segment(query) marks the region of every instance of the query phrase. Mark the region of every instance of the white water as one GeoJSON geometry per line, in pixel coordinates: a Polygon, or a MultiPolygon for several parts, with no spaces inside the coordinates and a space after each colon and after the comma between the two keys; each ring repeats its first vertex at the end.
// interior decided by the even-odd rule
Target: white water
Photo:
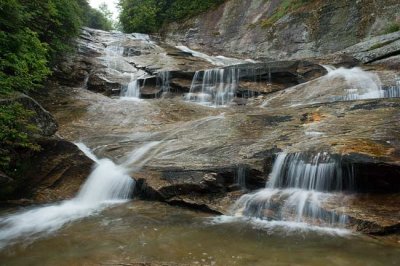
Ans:
{"type": "Polygon", "coordinates": [[[133,75],[131,75],[131,79],[129,83],[121,89],[121,97],[124,99],[140,99],[140,91],[141,87],[138,79],[133,75]]]}
{"type": "Polygon", "coordinates": [[[378,75],[374,73],[365,71],[360,68],[356,67],[351,69],[341,68],[336,69],[329,71],[325,78],[329,81],[339,78],[344,79],[346,83],[347,87],[345,90],[345,94],[342,98],[342,100],[352,100],[365,99],[382,98],[383,96],[382,83],[378,75]]]}
{"type": "Polygon", "coordinates": [[[125,163],[121,165],[117,165],[108,159],[98,159],[82,142],[76,145],[90,158],[96,162],[96,166],[84,184],[75,198],[57,204],[25,210],[9,215],[0,218],[0,249],[21,240],[28,243],[39,237],[52,233],[58,230],[63,226],[71,222],[94,214],[102,210],[111,204],[121,203],[130,199],[134,186],[134,181],[129,174],[132,170],[134,165],[136,170],[142,165],[150,159],[144,155],[151,151],[160,142],[151,142],[141,147],[130,155],[125,163]]]}
{"type": "Polygon", "coordinates": [[[150,44],[154,44],[153,43],[151,40],[150,36],[148,34],[138,33],[132,33],[130,37],[134,39],[135,40],[139,40],[144,41],[150,44]]]}
{"type": "Polygon", "coordinates": [[[187,101],[195,102],[203,105],[216,107],[221,106],[225,106],[231,102],[235,97],[239,82],[239,70],[234,68],[230,68],[226,69],[211,69],[203,71],[197,71],[192,81],[191,87],[189,93],[184,96],[187,101]]]}
{"type": "Polygon", "coordinates": [[[207,61],[216,66],[226,66],[242,64],[247,63],[256,63],[256,61],[249,59],[244,60],[235,58],[230,58],[223,56],[211,56],[201,52],[195,51],[185,46],[175,46],[182,51],[185,52],[192,54],[194,57],[198,57],[203,59],[207,61]]]}
{"type": "Polygon", "coordinates": [[[325,77],[329,82],[336,78],[340,78],[344,79],[348,87],[346,90],[346,94],[340,100],[356,100],[363,99],[386,98],[391,98],[400,97],[400,79],[396,77],[396,84],[387,88],[384,88],[380,79],[378,75],[374,73],[365,71],[357,67],[349,69],[343,68],[338,68],[338,69],[333,66],[327,65],[321,65],[326,69],[328,73],[325,77]]]}
{"type": "Polygon", "coordinates": [[[235,177],[235,183],[242,189],[246,189],[246,183],[247,171],[248,171],[247,167],[243,165],[239,165],[237,169],[237,171],[235,177]]]}
{"type": "Polygon", "coordinates": [[[261,107],[274,106],[288,106],[292,107],[304,105],[328,102],[343,101],[371,99],[400,97],[400,80],[397,78],[394,85],[388,87],[383,85],[379,77],[376,73],[365,71],[358,67],[347,69],[342,67],[337,69],[332,66],[320,65],[326,69],[328,73],[324,76],[308,82],[301,84],[295,86],[276,93],[275,95],[263,103],[261,107]]]}
{"type": "Polygon", "coordinates": [[[310,155],[301,153],[292,154],[280,153],[276,159],[265,189],[260,190],[256,192],[243,195],[235,204],[232,209],[233,216],[258,220],[262,220],[265,225],[272,226],[288,226],[296,228],[324,231],[329,231],[332,227],[334,232],[337,228],[343,228],[346,224],[347,220],[347,216],[338,212],[330,212],[326,211],[322,208],[322,204],[327,200],[335,196],[340,196],[341,191],[346,190],[350,190],[354,187],[353,180],[353,170],[351,166],[342,166],[340,160],[332,157],[326,153],[319,153],[314,155],[310,155]]]}
{"type": "Polygon", "coordinates": [[[157,73],[157,86],[160,87],[163,93],[167,93],[170,92],[170,71],[162,71],[157,73]]]}

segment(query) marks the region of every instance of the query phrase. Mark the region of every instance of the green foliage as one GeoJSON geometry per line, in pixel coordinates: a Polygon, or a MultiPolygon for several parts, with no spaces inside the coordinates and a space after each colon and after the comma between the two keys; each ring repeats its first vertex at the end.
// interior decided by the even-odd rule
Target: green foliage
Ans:
{"type": "Polygon", "coordinates": [[[180,21],[199,14],[224,2],[224,0],[120,0],[119,5],[121,9],[120,20],[122,27],[125,32],[130,32],[153,33],[159,31],[165,22],[166,23],[176,21],[180,21]]]}
{"type": "Polygon", "coordinates": [[[395,32],[400,31],[400,24],[398,21],[397,23],[395,22],[390,24],[389,24],[384,31],[384,34],[387,34],[395,32]]]}
{"type": "Polygon", "coordinates": [[[100,5],[99,9],[91,8],[89,5],[83,6],[82,10],[83,10],[84,25],[91,28],[109,31],[113,29],[112,13],[109,11],[108,6],[104,3],[100,5]]]}
{"type": "Polygon", "coordinates": [[[313,1],[314,0],[283,0],[272,15],[267,19],[261,21],[261,27],[266,28],[270,27],[271,26],[280,19],[287,14],[288,14],[313,1]]]}
{"type": "Polygon", "coordinates": [[[0,37],[0,95],[10,93],[14,91],[20,91],[25,92],[37,88],[50,72],[47,66],[47,44],[43,43],[39,40],[38,35],[26,26],[27,15],[23,12],[23,6],[19,4],[16,0],[6,0],[0,3],[0,37]]]}
{"type": "Polygon", "coordinates": [[[85,12],[80,6],[89,7],[86,0],[0,0],[0,99],[0,145],[0,166],[6,173],[11,160],[15,163],[17,151],[21,150],[30,151],[40,149],[33,138],[36,128],[29,120],[34,113],[24,108],[21,104],[11,101],[10,97],[16,92],[28,93],[33,90],[40,88],[49,74],[51,64],[56,64],[60,56],[70,49],[73,38],[78,35],[82,24],[81,18],[85,12]]]}
{"type": "Polygon", "coordinates": [[[71,40],[78,35],[82,22],[80,18],[82,12],[76,0],[20,0],[26,20],[25,19],[26,26],[38,34],[40,41],[48,45],[48,55],[51,63],[55,64],[57,59],[71,48],[71,40]]]}
{"type": "Polygon", "coordinates": [[[373,50],[378,49],[385,46],[390,44],[394,42],[396,40],[389,40],[391,41],[380,42],[382,43],[377,43],[373,45],[368,49],[369,51],[373,50]]]}
{"type": "Polygon", "coordinates": [[[161,8],[165,1],[149,0],[139,1],[141,0],[121,0],[119,4],[121,8],[120,21],[122,25],[125,32],[139,32],[143,33],[156,32],[161,26],[162,22],[159,16],[160,11],[161,13],[161,8]]]}
{"type": "Polygon", "coordinates": [[[11,103],[9,104],[4,104],[0,105],[0,167],[7,169],[9,165],[11,158],[16,154],[16,150],[21,148],[36,151],[41,148],[34,142],[32,137],[35,132],[37,132],[37,128],[28,121],[34,113],[27,110],[19,103],[11,103]]]}
{"type": "Polygon", "coordinates": [[[170,7],[166,13],[166,19],[168,22],[180,20],[190,17],[192,17],[196,15],[204,12],[211,8],[215,7],[225,1],[218,0],[194,0],[190,1],[186,0],[176,0],[172,2],[170,7]]]}

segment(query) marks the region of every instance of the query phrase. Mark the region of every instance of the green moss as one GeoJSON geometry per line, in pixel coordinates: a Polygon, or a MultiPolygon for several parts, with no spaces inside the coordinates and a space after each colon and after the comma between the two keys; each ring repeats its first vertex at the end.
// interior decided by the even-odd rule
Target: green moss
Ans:
{"type": "Polygon", "coordinates": [[[378,43],[372,46],[368,49],[369,51],[377,49],[385,46],[397,40],[390,40],[392,41],[381,42],[383,43],[378,43]]]}
{"type": "Polygon", "coordinates": [[[387,34],[395,32],[400,31],[400,23],[396,22],[395,22],[393,23],[392,23],[386,27],[385,31],[384,29],[384,34],[387,34]]]}
{"type": "Polygon", "coordinates": [[[272,26],[273,24],[286,15],[313,1],[315,0],[283,0],[272,15],[268,18],[264,20],[262,20],[260,24],[262,28],[268,28],[272,26]]]}
{"type": "Polygon", "coordinates": [[[252,29],[256,28],[257,25],[253,23],[252,23],[248,25],[247,28],[248,29],[252,29]]]}

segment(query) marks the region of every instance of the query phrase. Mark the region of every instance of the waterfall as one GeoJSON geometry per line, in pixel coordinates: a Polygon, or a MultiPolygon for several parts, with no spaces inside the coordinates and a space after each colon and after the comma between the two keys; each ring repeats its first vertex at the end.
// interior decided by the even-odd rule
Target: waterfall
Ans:
{"type": "Polygon", "coordinates": [[[328,81],[331,81],[337,78],[341,78],[345,80],[347,87],[345,90],[345,95],[338,97],[338,100],[360,100],[364,99],[387,98],[391,98],[400,97],[400,87],[398,78],[396,81],[396,85],[386,88],[382,86],[382,82],[377,74],[365,71],[357,67],[349,69],[343,68],[342,67],[337,69],[331,66],[323,66],[329,73],[325,76],[328,81]]]}
{"type": "Polygon", "coordinates": [[[331,65],[319,65],[322,67],[329,73],[337,69],[337,68],[331,65]]]}
{"type": "Polygon", "coordinates": [[[149,158],[144,156],[161,142],[151,142],[132,152],[124,164],[117,165],[108,159],[99,159],[84,145],[80,143],[76,145],[90,158],[94,160],[96,164],[94,169],[84,184],[75,198],[60,203],[18,212],[4,217],[0,217],[0,249],[6,246],[14,243],[20,238],[24,238],[24,241],[32,241],[39,237],[49,234],[58,230],[64,225],[71,222],[94,214],[102,210],[111,204],[121,203],[127,201],[131,198],[134,186],[134,181],[129,174],[133,169],[137,170],[139,165],[143,165],[142,161],[146,162],[149,158]]]}
{"type": "Polygon", "coordinates": [[[288,153],[280,153],[275,160],[270,176],[265,188],[254,193],[243,195],[235,204],[232,210],[234,215],[257,218],[267,221],[280,221],[292,225],[295,223],[302,224],[305,228],[309,225],[316,225],[320,227],[344,227],[347,221],[347,216],[339,212],[331,211],[329,212],[323,209],[323,205],[324,201],[336,195],[343,191],[351,191],[354,187],[353,168],[349,165],[342,165],[340,158],[334,157],[327,153],[308,154],[304,153],[286,154],[288,153]]]}
{"type": "Polygon", "coordinates": [[[374,73],[364,71],[360,68],[356,67],[351,69],[341,68],[336,69],[329,72],[326,77],[328,80],[332,80],[336,78],[340,78],[344,79],[347,86],[345,90],[345,95],[341,97],[341,100],[355,100],[362,99],[381,98],[383,97],[382,84],[378,75],[374,73]]]}
{"type": "Polygon", "coordinates": [[[235,97],[239,82],[239,69],[233,68],[226,69],[211,69],[203,71],[197,71],[194,76],[189,93],[185,95],[185,100],[199,103],[204,105],[217,107],[220,106],[224,106],[230,103],[233,99],[235,97]]]}
{"type": "Polygon", "coordinates": [[[170,72],[168,71],[162,71],[158,73],[157,74],[157,86],[161,88],[161,90],[163,93],[167,93],[170,92],[170,72]]]}
{"type": "Polygon", "coordinates": [[[237,171],[235,177],[235,184],[239,186],[242,189],[246,189],[246,178],[248,170],[248,168],[244,165],[239,165],[237,169],[237,171]]]}
{"type": "Polygon", "coordinates": [[[330,66],[323,66],[328,72],[326,75],[311,81],[289,88],[277,93],[265,101],[261,107],[272,106],[288,106],[292,107],[310,104],[325,103],[330,102],[359,100],[388,98],[393,98],[400,97],[400,82],[398,76],[394,80],[394,85],[388,86],[384,86],[376,73],[365,71],[357,67],[349,69],[343,67],[336,69],[330,66]]]}
{"type": "Polygon", "coordinates": [[[395,83],[395,84],[384,89],[383,94],[384,97],[387,98],[399,98],[400,96],[400,76],[396,76],[395,83]]]}
{"type": "Polygon", "coordinates": [[[139,81],[134,75],[131,75],[131,78],[129,83],[121,89],[121,97],[124,97],[130,99],[139,99],[140,97],[140,89],[141,89],[139,81]]]}

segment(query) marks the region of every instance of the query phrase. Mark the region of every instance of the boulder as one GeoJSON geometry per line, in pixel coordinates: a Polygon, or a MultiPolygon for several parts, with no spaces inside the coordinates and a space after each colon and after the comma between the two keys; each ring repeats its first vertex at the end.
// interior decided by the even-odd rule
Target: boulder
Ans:
{"type": "Polygon", "coordinates": [[[105,75],[106,74],[98,73],[94,73],[89,76],[89,77],[87,85],[87,89],[96,92],[101,93],[108,96],[117,95],[121,94],[120,93],[122,84],[121,83],[109,80],[105,75]]]}
{"type": "Polygon", "coordinates": [[[387,58],[400,53],[400,31],[388,34],[374,37],[371,38],[369,37],[358,43],[341,51],[341,53],[349,54],[358,60],[363,63],[370,63],[378,60],[387,58]]]}
{"type": "Polygon", "coordinates": [[[38,127],[39,131],[39,135],[44,136],[50,136],[54,135],[58,128],[58,124],[52,115],[46,110],[36,101],[32,98],[22,93],[19,93],[4,99],[0,99],[0,105],[8,105],[17,102],[23,105],[26,109],[31,111],[34,113],[31,118],[31,122],[38,127]]]}
{"type": "Polygon", "coordinates": [[[61,139],[53,138],[49,138],[38,141],[42,151],[33,154],[29,162],[27,162],[27,169],[23,176],[23,182],[20,182],[20,187],[16,189],[16,194],[23,198],[28,196],[37,203],[47,203],[71,198],[76,195],[83,183],[89,175],[92,169],[94,162],[83,154],[75,144],[61,139]]]}

